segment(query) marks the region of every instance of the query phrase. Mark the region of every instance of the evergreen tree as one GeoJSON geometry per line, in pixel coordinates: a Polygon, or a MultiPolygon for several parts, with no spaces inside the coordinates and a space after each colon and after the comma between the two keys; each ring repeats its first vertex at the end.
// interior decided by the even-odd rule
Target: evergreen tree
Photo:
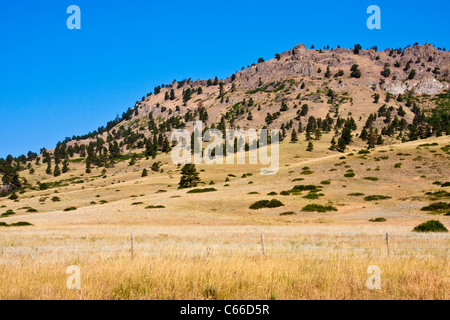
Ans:
{"type": "Polygon", "coordinates": [[[325,75],[326,78],[330,78],[331,76],[331,72],[329,66],[327,66],[327,69],[325,75]]]}
{"type": "Polygon", "coordinates": [[[358,65],[357,64],[353,64],[350,70],[351,70],[350,78],[351,77],[356,78],[360,78],[361,76],[361,72],[358,68],[358,65]]]}
{"type": "Polygon", "coordinates": [[[63,163],[62,173],[67,173],[69,170],[68,164],[68,160],[66,158],[63,163]]]}
{"type": "Polygon", "coordinates": [[[311,152],[313,151],[314,147],[313,143],[310,141],[308,144],[306,151],[311,152]]]}
{"type": "Polygon", "coordinates": [[[142,172],[141,178],[142,177],[147,177],[148,176],[148,172],[147,169],[144,168],[142,172]]]}
{"type": "Polygon", "coordinates": [[[56,164],[54,168],[54,172],[53,173],[54,177],[57,177],[61,175],[61,172],[60,168],[58,164],[56,164]]]}
{"type": "Polygon", "coordinates": [[[295,143],[298,142],[298,137],[297,133],[295,129],[293,129],[291,135],[291,143],[295,143]]]}
{"type": "Polygon", "coordinates": [[[336,146],[336,142],[334,136],[331,141],[330,151],[331,150],[335,150],[336,146]]]}
{"type": "Polygon", "coordinates": [[[160,168],[160,164],[158,162],[154,162],[152,165],[151,169],[153,170],[151,171],[158,172],[159,172],[160,168]]]}
{"type": "Polygon", "coordinates": [[[367,143],[368,147],[368,149],[372,149],[375,148],[376,140],[376,133],[373,131],[372,130],[369,134],[367,143]]]}
{"type": "Polygon", "coordinates": [[[199,174],[196,169],[195,164],[185,164],[181,171],[182,176],[181,177],[179,184],[179,189],[186,188],[196,187],[199,181],[200,181],[199,174]]]}

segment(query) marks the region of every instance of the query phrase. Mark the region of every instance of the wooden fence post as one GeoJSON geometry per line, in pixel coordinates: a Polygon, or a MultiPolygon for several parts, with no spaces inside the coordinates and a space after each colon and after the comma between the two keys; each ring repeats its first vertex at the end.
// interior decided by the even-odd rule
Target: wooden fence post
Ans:
{"type": "Polygon", "coordinates": [[[261,233],[261,237],[262,251],[264,256],[266,256],[266,251],[265,244],[264,235],[265,234],[261,233]]]}
{"type": "Polygon", "coordinates": [[[389,233],[386,233],[386,237],[387,253],[388,258],[390,255],[390,244],[389,233]]]}
{"type": "Polygon", "coordinates": [[[134,236],[135,235],[131,234],[131,259],[135,258],[134,257],[134,236]]]}

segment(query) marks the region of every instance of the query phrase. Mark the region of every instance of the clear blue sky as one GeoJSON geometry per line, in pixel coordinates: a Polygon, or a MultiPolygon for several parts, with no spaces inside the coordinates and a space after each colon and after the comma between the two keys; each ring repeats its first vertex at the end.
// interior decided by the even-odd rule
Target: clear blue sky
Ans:
{"type": "Polygon", "coordinates": [[[375,45],[380,49],[405,46],[416,42],[432,44],[450,49],[450,5],[448,0],[410,1],[361,0],[349,1],[303,1],[299,0],[271,1],[210,1],[78,0],[16,0],[9,2],[3,1],[0,6],[0,158],[10,154],[17,156],[30,150],[37,152],[42,147],[51,148],[67,136],[84,134],[94,130],[124,111],[157,85],[185,78],[204,79],[216,76],[223,78],[262,57],[269,60],[276,53],[285,51],[300,43],[318,48],[326,45],[346,47],[359,43],[365,48],[375,45]],[[367,6],[377,4],[382,12],[382,30],[370,30],[366,28],[367,6]],[[67,7],[71,4],[81,7],[81,30],[67,30],[67,7]]]}

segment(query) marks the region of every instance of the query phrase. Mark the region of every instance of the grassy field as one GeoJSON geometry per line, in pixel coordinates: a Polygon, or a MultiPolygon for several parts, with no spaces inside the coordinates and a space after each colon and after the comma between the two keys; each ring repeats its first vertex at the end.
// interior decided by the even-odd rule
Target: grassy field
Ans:
{"type": "Polygon", "coordinates": [[[322,141],[314,141],[314,152],[305,152],[307,143],[302,139],[296,144],[283,142],[280,149],[280,172],[274,176],[260,176],[260,166],[247,165],[197,166],[203,183],[200,188],[214,187],[215,192],[187,194],[187,190],[177,190],[181,170],[171,163],[170,155],[161,155],[154,160],[142,158],[132,167],[125,160],[102,173],[102,167],[86,175],[83,163],[72,161],[68,174],[55,178],[45,175],[45,165],[37,166],[35,175],[24,175],[32,185],[42,182],[54,182],[48,190],[28,190],[15,201],[0,197],[0,214],[10,209],[16,214],[0,218],[6,224],[25,221],[34,225],[26,227],[0,227],[0,299],[449,299],[450,273],[448,259],[450,240],[448,233],[411,233],[414,227],[428,220],[438,220],[450,229],[450,217],[443,212],[426,212],[419,209],[432,203],[449,201],[448,188],[440,186],[449,180],[450,156],[444,147],[450,144],[450,138],[442,137],[378,148],[368,154],[358,154],[360,148],[354,147],[344,154],[328,150],[330,137],[326,136],[322,141]],[[381,274],[381,290],[369,290],[366,285],[367,268],[372,265],[380,266],[381,274]],[[81,268],[81,290],[68,290],[66,268],[75,265],[81,268]],[[259,200],[281,200],[282,207],[253,210],[249,206],[259,200]],[[282,191],[290,190],[297,185],[315,185],[319,190],[312,195],[307,191],[282,196],[282,191]],[[301,210],[308,205],[332,206],[338,211],[310,212],[301,210]],[[161,161],[163,172],[152,172],[150,168],[154,161],[161,161]],[[390,233],[390,256],[387,256],[385,233],[390,233]],[[368,201],[366,196],[383,195],[388,199],[368,201]],[[131,259],[130,235],[134,234],[134,259],[131,259]],[[262,255],[261,232],[265,236],[266,256],[262,255]],[[143,168],[149,169],[149,176],[141,178],[143,168]],[[377,218],[385,218],[386,222],[370,222],[377,218]],[[420,146],[425,143],[438,143],[432,146],[420,146]]]}

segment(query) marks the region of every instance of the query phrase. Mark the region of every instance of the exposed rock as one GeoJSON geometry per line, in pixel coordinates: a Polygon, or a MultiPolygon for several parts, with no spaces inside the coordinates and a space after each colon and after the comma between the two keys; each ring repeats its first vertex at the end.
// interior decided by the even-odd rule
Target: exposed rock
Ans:
{"type": "Polygon", "coordinates": [[[419,81],[417,80],[412,80],[404,82],[398,80],[390,82],[388,81],[381,87],[388,92],[395,95],[399,94],[403,94],[407,91],[411,91],[417,94],[435,94],[439,92],[444,89],[446,89],[450,86],[446,83],[443,83],[433,78],[425,78],[419,81]]]}

